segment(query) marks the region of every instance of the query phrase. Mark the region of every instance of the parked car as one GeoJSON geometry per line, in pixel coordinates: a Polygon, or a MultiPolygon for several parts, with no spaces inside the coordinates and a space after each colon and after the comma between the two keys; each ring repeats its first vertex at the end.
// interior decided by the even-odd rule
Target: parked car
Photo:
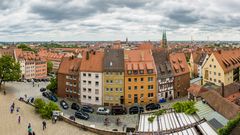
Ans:
{"type": "Polygon", "coordinates": [[[40,88],[40,92],[42,92],[46,91],[46,88],[40,88]]]}
{"type": "Polygon", "coordinates": [[[49,98],[50,94],[46,91],[42,93],[42,97],[43,96],[47,98],[49,98]]]}
{"type": "Polygon", "coordinates": [[[29,103],[33,103],[34,101],[34,97],[29,97],[27,101],[29,103]]]}
{"type": "Polygon", "coordinates": [[[75,113],[75,117],[81,119],[88,120],[89,119],[89,115],[86,113],[82,111],[76,111],[75,113]]]}
{"type": "Polygon", "coordinates": [[[146,110],[151,111],[149,110],[153,110],[160,109],[161,108],[160,104],[156,103],[158,104],[152,103],[150,103],[146,105],[146,110]]]}
{"type": "Polygon", "coordinates": [[[56,102],[58,101],[58,98],[53,94],[49,93],[49,98],[48,99],[53,101],[56,102]]]}
{"type": "Polygon", "coordinates": [[[91,106],[83,105],[81,109],[81,110],[85,112],[92,113],[94,112],[94,110],[91,106]]]}
{"type": "Polygon", "coordinates": [[[66,110],[67,109],[69,108],[68,104],[63,100],[61,100],[60,103],[61,107],[66,110]]]}
{"type": "Polygon", "coordinates": [[[140,113],[144,112],[144,108],[142,107],[136,106],[132,106],[134,107],[130,107],[129,110],[129,114],[135,114],[139,113],[140,110],[140,113]]]}
{"type": "Polygon", "coordinates": [[[120,114],[126,114],[127,112],[125,107],[121,106],[112,106],[111,113],[114,115],[120,115],[118,114],[122,115],[120,114]]]}
{"type": "Polygon", "coordinates": [[[71,109],[76,110],[78,111],[80,108],[80,106],[76,103],[72,103],[71,108],[71,109]]]}
{"type": "Polygon", "coordinates": [[[106,108],[102,107],[99,107],[97,110],[97,114],[107,115],[110,114],[110,110],[106,108]]]}

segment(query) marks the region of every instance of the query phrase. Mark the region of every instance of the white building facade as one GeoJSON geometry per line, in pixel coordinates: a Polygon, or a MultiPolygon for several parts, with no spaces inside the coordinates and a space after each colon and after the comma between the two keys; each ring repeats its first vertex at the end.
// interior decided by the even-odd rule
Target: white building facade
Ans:
{"type": "Polygon", "coordinates": [[[80,100],[82,104],[103,105],[103,100],[102,98],[103,96],[102,92],[103,94],[102,88],[103,88],[102,84],[103,76],[102,76],[103,74],[99,72],[80,72],[80,91],[81,96],[80,100]]]}

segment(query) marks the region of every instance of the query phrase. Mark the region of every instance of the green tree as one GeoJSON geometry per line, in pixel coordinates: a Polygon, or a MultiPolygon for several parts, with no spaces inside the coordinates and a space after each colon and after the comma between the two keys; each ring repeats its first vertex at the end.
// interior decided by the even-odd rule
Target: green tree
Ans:
{"type": "Polygon", "coordinates": [[[31,51],[35,52],[37,51],[31,48],[25,44],[21,44],[17,46],[19,47],[18,48],[23,50],[24,51],[31,51]]]}
{"type": "Polygon", "coordinates": [[[50,83],[51,84],[48,84],[46,88],[50,90],[52,93],[56,93],[57,87],[57,79],[55,78],[51,78],[50,83]]]}
{"type": "Polygon", "coordinates": [[[10,56],[4,55],[4,56],[0,58],[0,89],[3,82],[12,81],[16,81],[20,79],[21,70],[20,69],[20,64],[14,60],[14,58],[10,56]]]}
{"type": "Polygon", "coordinates": [[[50,61],[48,61],[47,64],[47,71],[48,73],[52,72],[53,67],[53,63],[50,61]]]}
{"type": "Polygon", "coordinates": [[[46,105],[46,104],[43,99],[39,98],[37,98],[36,100],[35,98],[34,105],[35,103],[36,110],[38,113],[42,111],[40,110],[43,109],[46,105]]]}

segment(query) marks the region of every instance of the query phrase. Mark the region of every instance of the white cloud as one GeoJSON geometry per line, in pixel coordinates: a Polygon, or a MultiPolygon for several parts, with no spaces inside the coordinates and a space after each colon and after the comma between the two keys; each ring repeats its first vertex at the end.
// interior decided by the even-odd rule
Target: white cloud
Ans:
{"type": "Polygon", "coordinates": [[[163,28],[167,30],[168,40],[190,40],[192,35],[197,40],[206,40],[208,36],[210,40],[240,40],[240,26],[239,22],[240,18],[240,1],[236,0],[160,0],[88,0],[15,0],[15,2],[10,2],[7,0],[2,0],[0,4],[0,41],[22,41],[45,40],[115,40],[120,39],[124,40],[126,36],[131,40],[160,40],[163,28]]]}

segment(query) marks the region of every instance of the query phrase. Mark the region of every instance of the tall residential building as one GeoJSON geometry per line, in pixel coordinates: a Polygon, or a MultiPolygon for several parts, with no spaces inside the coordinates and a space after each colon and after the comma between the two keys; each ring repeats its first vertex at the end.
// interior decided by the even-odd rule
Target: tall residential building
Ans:
{"type": "Polygon", "coordinates": [[[208,82],[210,82],[220,86],[223,82],[225,86],[234,82],[238,82],[240,79],[240,68],[239,70],[240,64],[240,49],[235,49],[233,50],[225,50],[227,51],[222,50],[216,51],[212,53],[203,67],[202,71],[203,77],[203,82],[204,84],[208,82]]]}
{"type": "Polygon", "coordinates": [[[174,97],[174,82],[173,84],[174,79],[174,75],[172,69],[171,64],[169,60],[169,55],[167,51],[168,50],[163,49],[159,49],[157,50],[153,50],[153,55],[156,66],[157,72],[157,97],[158,101],[162,99],[173,99],[174,97]]]}
{"type": "Polygon", "coordinates": [[[72,99],[78,101],[80,96],[80,94],[79,87],[80,89],[79,83],[80,77],[79,79],[80,71],[81,59],[72,57],[68,57],[70,58],[64,58],[59,66],[59,68],[57,76],[58,85],[57,94],[59,97],[72,99]]]}
{"type": "Polygon", "coordinates": [[[125,105],[129,106],[135,104],[143,105],[145,104],[152,103],[150,102],[156,103],[157,98],[156,97],[156,92],[157,94],[156,87],[156,73],[155,64],[153,59],[151,50],[133,50],[127,51],[128,50],[124,51],[125,72],[125,86],[124,99],[125,105]]]}
{"type": "Polygon", "coordinates": [[[161,46],[163,48],[168,48],[167,43],[167,37],[165,29],[163,32],[161,46]]]}
{"type": "Polygon", "coordinates": [[[43,79],[47,78],[47,63],[46,59],[43,58],[33,52],[23,51],[20,49],[15,49],[14,52],[15,59],[20,63],[21,74],[21,78],[24,79],[43,79]]]}
{"type": "Polygon", "coordinates": [[[106,106],[119,105],[124,104],[124,53],[123,49],[105,49],[104,59],[103,72],[103,104],[106,106]]]}
{"type": "Polygon", "coordinates": [[[190,72],[186,58],[184,53],[171,53],[169,56],[170,60],[174,75],[174,96],[175,98],[179,97],[186,96],[188,92],[187,91],[187,90],[190,86],[190,72]]]}
{"type": "Polygon", "coordinates": [[[84,52],[82,56],[82,61],[80,69],[81,73],[80,71],[80,90],[81,96],[80,100],[82,104],[89,104],[102,105],[103,103],[103,101],[102,96],[103,98],[102,92],[103,94],[102,86],[103,76],[102,78],[103,72],[103,63],[104,53],[99,51],[86,51],[88,52],[84,52]]]}

